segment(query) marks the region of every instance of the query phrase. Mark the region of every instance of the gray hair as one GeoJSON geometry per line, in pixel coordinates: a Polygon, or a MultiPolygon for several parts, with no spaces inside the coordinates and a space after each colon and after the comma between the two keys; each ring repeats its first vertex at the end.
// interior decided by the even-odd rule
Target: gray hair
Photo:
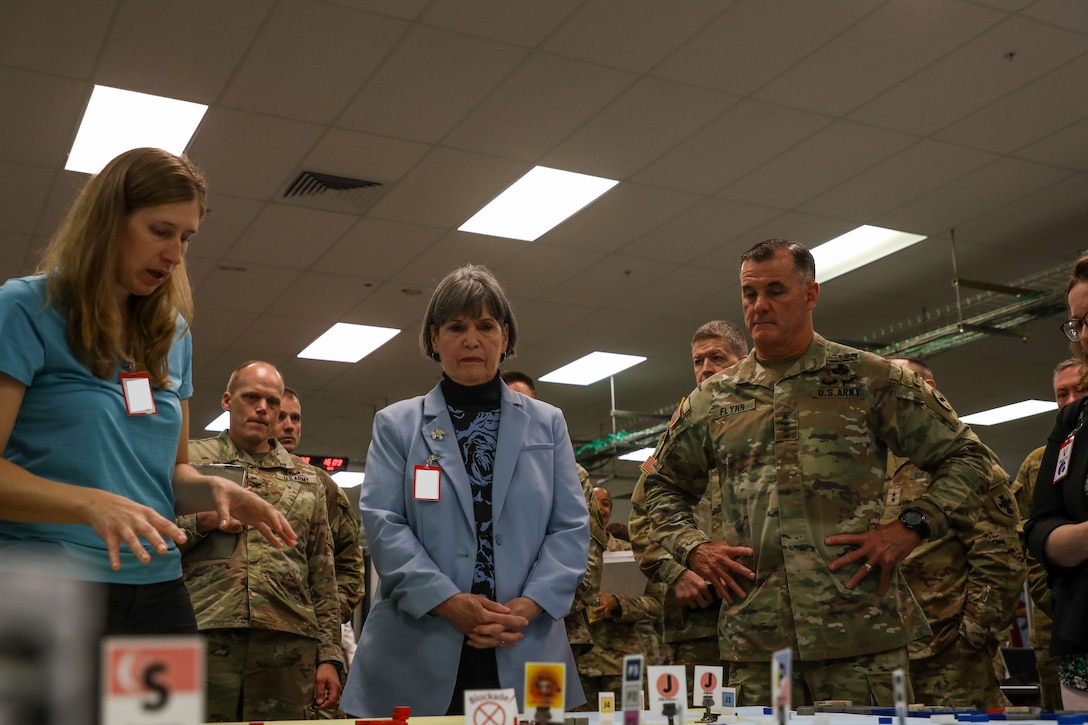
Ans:
{"type": "Polygon", "coordinates": [[[773,259],[781,249],[789,252],[793,258],[795,271],[804,285],[810,284],[815,281],[815,261],[810,251],[803,245],[797,242],[783,239],[769,239],[758,243],[742,254],[741,259],[742,266],[745,261],[764,262],[773,259]]]}
{"type": "Polygon", "coordinates": [[[696,330],[692,338],[692,345],[701,340],[710,339],[719,339],[724,343],[727,350],[739,359],[746,357],[748,353],[748,348],[746,338],[740,327],[731,322],[720,320],[714,320],[705,323],[696,330]]]}
{"type": "Polygon", "coordinates": [[[516,353],[517,325],[511,305],[501,284],[486,267],[469,264],[451,271],[436,287],[428,304],[421,327],[419,341],[423,355],[435,360],[436,353],[432,344],[431,331],[438,329],[452,318],[465,314],[479,315],[486,309],[506,330],[508,340],[505,356],[511,356],[516,353]]]}
{"type": "Polygon", "coordinates": [[[1070,357],[1059,363],[1054,369],[1052,377],[1055,378],[1063,371],[1071,368],[1076,368],[1080,369],[1082,365],[1082,362],[1076,358],[1070,357]]]}

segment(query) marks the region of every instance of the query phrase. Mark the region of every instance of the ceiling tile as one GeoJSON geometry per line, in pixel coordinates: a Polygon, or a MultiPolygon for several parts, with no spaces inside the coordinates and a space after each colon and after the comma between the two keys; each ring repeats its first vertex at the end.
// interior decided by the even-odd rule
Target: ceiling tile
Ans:
{"type": "Polygon", "coordinates": [[[252,199],[269,199],[284,190],[297,172],[299,160],[312,149],[322,131],[321,126],[221,108],[212,108],[207,113],[203,123],[188,150],[188,154],[206,175],[216,192],[252,199]]]}
{"type": "Polygon", "coordinates": [[[267,308],[267,314],[319,321],[322,333],[335,322],[339,322],[344,314],[372,294],[380,284],[380,281],[316,272],[307,272],[302,275],[267,308]]]}
{"type": "Polygon", "coordinates": [[[248,264],[244,270],[215,269],[203,282],[198,293],[198,316],[206,309],[221,310],[235,312],[260,313],[276,300],[301,275],[298,270],[254,264],[248,264]]]}
{"type": "Polygon", "coordinates": [[[698,202],[699,196],[633,183],[622,183],[541,238],[551,244],[567,247],[599,251],[615,251],[670,220],[698,202]]]}
{"type": "Polygon", "coordinates": [[[369,218],[363,218],[349,230],[312,265],[312,270],[334,274],[345,274],[384,279],[392,277],[420,254],[431,247],[443,233],[441,229],[369,218]]]}
{"type": "Polygon", "coordinates": [[[148,3],[137,0],[125,0],[121,5],[96,69],[96,83],[199,103],[210,104],[218,100],[242,58],[257,36],[272,4],[269,0],[256,0],[242,4],[220,2],[216,0],[195,0],[182,3],[148,3]]]}
{"type": "Polygon", "coordinates": [[[468,4],[460,0],[436,0],[429,3],[423,20],[428,24],[527,48],[536,47],[545,38],[553,33],[558,25],[580,5],[583,0],[555,0],[545,3],[511,3],[506,0],[478,0],[468,4]]]}
{"type": "Polygon", "coordinates": [[[298,0],[286,0],[277,5],[257,41],[252,45],[223,96],[223,104],[257,112],[301,120],[327,123],[333,121],[345,108],[368,76],[395,44],[407,26],[401,21],[353,10],[342,6],[298,0]]]}
{"type": "Polygon", "coordinates": [[[604,302],[638,293],[655,284],[661,275],[677,268],[678,264],[623,256],[613,254],[571,276],[568,280],[542,296],[544,300],[584,306],[596,306],[604,302]]]}
{"type": "Polygon", "coordinates": [[[1088,38],[1065,30],[1018,18],[1010,18],[852,112],[849,116],[856,120],[924,135],[931,134],[979,110],[1084,52],[1088,46],[1088,38]],[[1010,61],[1008,54],[1013,52],[1017,53],[1010,61]]]}
{"type": "Polygon", "coordinates": [[[700,89],[644,77],[542,159],[542,165],[618,179],[627,178],[688,137],[737,102],[738,98],[700,89]]]}
{"type": "Polygon", "coordinates": [[[49,169],[5,163],[0,163],[0,196],[6,200],[7,213],[0,215],[0,230],[11,233],[30,234],[34,232],[51,190],[56,173],[49,169]]]}
{"type": "Polygon", "coordinates": [[[1083,94],[1069,92],[1069,88],[1082,88],[1088,86],[1088,51],[1077,59],[936,134],[937,138],[988,150],[1006,153],[1016,150],[1088,117],[1088,98],[1083,94]]]}
{"type": "Polygon", "coordinates": [[[540,297],[566,281],[580,270],[587,268],[603,259],[605,255],[601,252],[556,246],[543,241],[538,241],[524,246],[520,251],[492,269],[511,297],[519,303],[540,297]]]}
{"type": "Polygon", "coordinates": [[[795,207],[816,196],[824,189],[835,186],[868,169],[912,143],[916,138],[904,134],[846,122],[835,122],[721,191],[719,195],[735,200],[765,206],[795,207]]]}
{"type": "Polygon", "coordinates": [[[481,208],[530,169],[526,164],[473,153],[439,147],[435,147],[405,176],[396,183],[371,209],[370,216],[382,219],[447,228],[459,227],[481,208]]]}
{"type": "Polygon", "coordinates": [[[992,154],[954,145],[923,140],[908,147],[802,205],[801,210],[815,214],[853,220],[863,223],[993,162],[997,157],[992,154]]]}
{"type": "Polygon", "coordinates": [[[9,277],[30,275],[36,267],[37,259],[31,259],[32,239],[29,234],[18,234],[6,232],[0,232],[0,269],[7,271],[9,277]]]}
{"type": "Polygon", "coordinates": [[[88,0],[74,4],[68,0],[37,0],[33,2],[4,2],[3,21],[0,25],[0,64],[46,73],[82,79],[89,77],[116,6],[115,0],[88,0]]]}
{"type": "Polygon", "coordinates": [[[1082,2],[1078,0],[1038,0],[1025,8],[1021,14],[1067,28],[1075,29],[1084,34],[1088,34],[1088,15],[1082,2]]]}
{"type": "Polygon", "coordinates": [[[33,165],[47,168],[65,165],[77,126],[73,119],[82,114],[91,92],[91,85],[86,82],[8,68],[0,66],[0,98],[19,98],[19,104],[3,104],[0,108],[0,137],[5,140],[0,146],[0,161],[33,165]]]}
{"type": "Polygon", "coordinates": [[[378,182],[388,185],[404,176],[426,153],[429,147],[423,144],[367,134],[331,129],[323,135],[316,147],[307,156],[304,163],[304,169],[348,177],[378,182]]]}
{"type": "Polygon", "coordinates": [[[1046,188],[1069,176],[1069,172],[1015,159],[1003,158],[875,219],[872,223],[893,228],[911,229],[916,233],[940,233],[964,224],[1020,198],[1046,188]]]}
{"type": "Polygon", "coordinates": [[[526,51],[512,46],[431,27],[417,26],[409,31],[338,119],[337,125],[351,129],[403,139],[432,143],[439,141],[501,82],[526,55],[526,51]]]}
{"type": "Polygon", "coordinates": [[[1015,155],[1021,158],[1077,171],[1088,171],[1088,118],[1077,122],[1018,150],[1015,155]]]}
{"type": "Polygon", "coordinates": [[[682,47],[652,70],[653,75],[731,93],[746,95],[755,91],[794,65],[880,5],[880,0],[868,0],[846,3],[799,3],[794,0],[738,0],[682,47]]]}
{"type": "Polygon", "coordinates": [[[253,262],[279,267],[306,269],[357,221],[356,216],[301,208],[280,204],[269,204],[261,212],[233,246],[224,256],[225,260],[246,265],[253,262]]]}
{"type": "Polygon", "coordinates": [[[720,247],[724,242],[780,215],[782,210],[742,203],[720,198],[708,198],[634,241],[620,250],[623,255],[688,263],[720,247]]]}
{"type": "Polygon", "coordinates": [[[633,83],[636,77],[632,74],[535,51],[442,141],[446,145],[476,151],[483,151],[503,157],[533,161],[559,143],[633,83]]]}
{"type": "Polygon", "coordinates": [[[760,89],[755,95],[762,99],[833,115],[845,114],[969,41],[1003,18],[1002,14],[977,5],[946,0],[891,0],[842,32],[799,64],[760,89]]]}
{"type": "Polygon", "coordinates": [[[552,34],[542,44],[542,49],[562,55],[608,66],[645,73],[721,12],[724,6],[719,0],[688,0],[679,6],[654,0],[626,0],[623,13],[617,13],[615,4],[609,0],[588,0],[552,34]]]}
{"type": "Polygon", "coordinates": [[[763,164],[831,122],[831,118],[755,101],[743,101],[649,165],[632,179],[641,183],[713,195],[728,184],[763,164]]]}

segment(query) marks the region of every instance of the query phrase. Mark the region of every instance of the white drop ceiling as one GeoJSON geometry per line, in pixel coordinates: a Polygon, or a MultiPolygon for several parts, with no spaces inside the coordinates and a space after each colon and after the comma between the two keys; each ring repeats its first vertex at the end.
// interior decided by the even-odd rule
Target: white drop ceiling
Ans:
{"type": "MultiPolygon", "coordinates": [[[[61,170],[94,83],[159,94],[211,106],[188,151],[211,182],[210,212],[188,255],[195,292],[193,435],[216,415],[228,372],[245,359],[275,362],[304,399],[304,451],[345,456],[362,470],[376,408],[430,389],[441,371],[417,350],[418,325],[430,290],[451,268],[467,262],[489,265],[506,284],[519,314],[523,343],[509,366],[538,376],[595,349],[649,357],[614,380],[616,408],[643,412],[671,405],[693,387],[689,334],[708,318],[741,319],[737,282],[738,254],[762,238],[787,237],[813,246],[865,222],[930,235],[914,248],[825,284],[816,313],[817,329],[832,339],[856,340],[955,304],[950,237],[954,229],[960,276],[1004,284],[1069,263],[1088,240],[1088,8],[1084,0],[682,0],[272,0],[157,2],[131,0],[0,0],[0,274],[27,274],[85,176],[61,170]],[[456,228],[510,183],[538,164],[620,180],[612,192],[533,244],[460,232],[456,228]],[[295,359],[302,348],[337,321],[404,328],[402,334],[356,365],[295,359]],[[364,211],[283,201],[282,192],[302,169],[383,183],[382,194],[364,211]]],[[[931,358],[941,389],[962,414],[1026,398],[1051,398],[1050,370],[1066,353],[1056,316],[1027,325],[1028,340],[996,336],[931,358]]],[[[563,408],[576,443],[598,439],[612,431],[610,384],[582,387],[541,384],[540,396],[563,408]]],[[[1050,415],[978,431],[1014,474],[1024,455],[1045,441],[1050,415]]],[[[636,463],[616,463],[594,473],[633,480],[636,463]]]]}

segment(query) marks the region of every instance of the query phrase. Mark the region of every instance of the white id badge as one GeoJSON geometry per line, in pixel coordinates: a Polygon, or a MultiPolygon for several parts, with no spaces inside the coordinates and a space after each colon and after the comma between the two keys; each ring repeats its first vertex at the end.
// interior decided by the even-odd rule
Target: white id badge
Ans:
{"type": "Polygon", "coordinates": [[[1071,455],[1072,446],[1075,438],[1071,436],[1059,448],[1058,458],[1052,482],[1056,484],[1066,477],[1068,473],[1071,455]]]}
{"type": "Polygon", "coordinates": [[[152,390],[150,378],[148,372],[138,372],[136,373],[120,373],[120,380],[128,414],[133,415],[149,415],[156,414],[157,410],[152,390]]]}
{"type": "Polygon", "coordinates": [[[414,496],[415,500],[440,501],[441,469],[436,466],[416,465],[414,469],[414,496]]]}

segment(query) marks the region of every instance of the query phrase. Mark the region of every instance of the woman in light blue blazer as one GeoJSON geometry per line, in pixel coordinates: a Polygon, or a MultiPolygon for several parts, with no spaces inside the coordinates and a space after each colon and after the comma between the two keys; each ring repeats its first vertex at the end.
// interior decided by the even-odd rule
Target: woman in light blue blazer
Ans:
{"type": "Polygon", "coordinates": [[[589,534],[587,509],[563,415],[557,408],[511,391],[499,378],[499,363],[516,349],[517,326],[502,285],[483,267],[468,265],[451,272],[435,289],[424,318],[419,341],[424,354],[441,364],[444,378],[427,395],[395,403],[376,414],[361,496],[362,519],[381,586],[364,625],[340,706],[354,717],[389,717],[394,706],[411,706],[413,716],[462,714],[464,690],[514,688],[523,706],[525,662],[561,662],[566,663],[565,707],[569,710],[585,702],[563,623],[587,564],[589,534]]]}

